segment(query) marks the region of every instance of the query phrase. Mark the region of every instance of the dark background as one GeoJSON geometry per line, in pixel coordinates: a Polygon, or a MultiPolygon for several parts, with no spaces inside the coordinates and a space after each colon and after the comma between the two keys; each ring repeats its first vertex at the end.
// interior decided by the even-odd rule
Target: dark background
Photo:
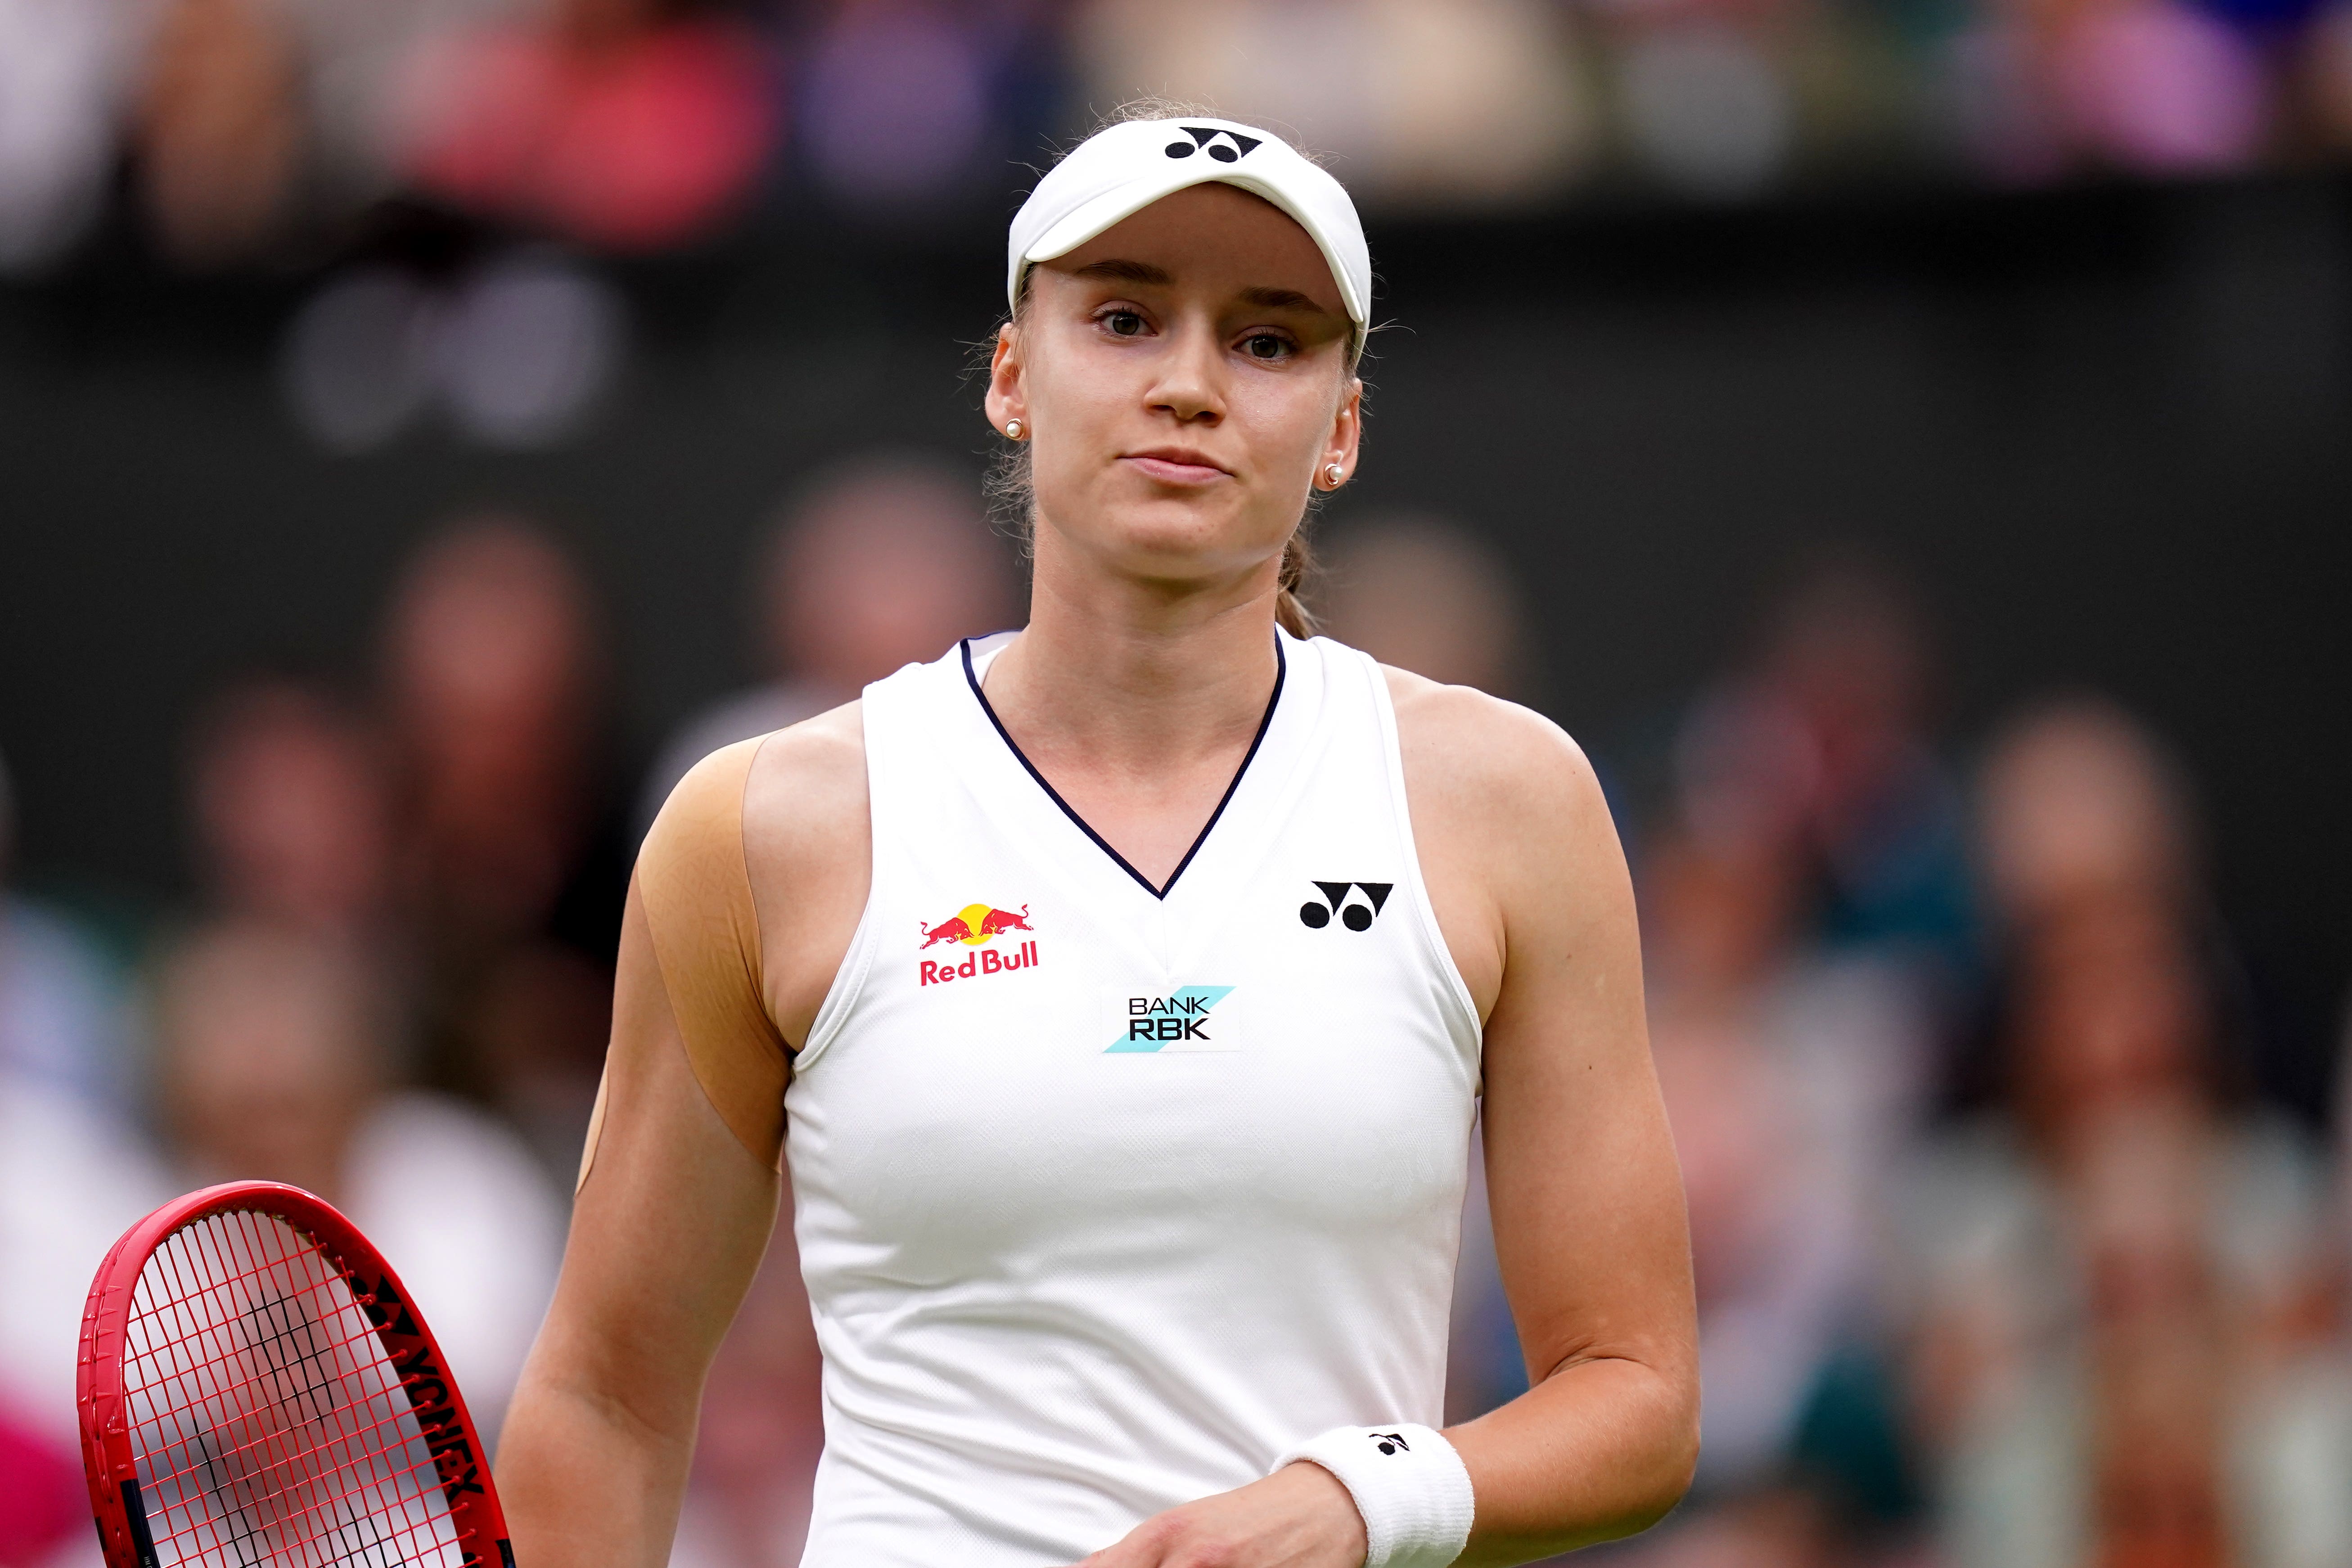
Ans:
{"type": "MultiPolygon", "coordinates": [[[[2220,898],[2254,978],[2271,1086],[2316,1110],[2352,950],[2345,596],[2352,568],[2352,179],[2299,176],[2019,195],[1919,191],[1727,210],[1633,204],[1531,219],[1372,226],[1382,289],[1365,468],[1322,528],[1378,507],[1437,510],[1491,536],[1524,574],[1538,612],[1546,705],[1608,764],[1738,646],[1759,602],[1809,547],[1859,545],[1915,580],[1940,633],[1948,729],[1963,744],[2008,704],[2070,684],[2100,688],[2149,719],[2202,789],[2220,898]]],[[[23,869],[39,886],[139,903],[180,887],[179,754],[191,702],[257,662],[362,671],[378,602],[406,549],[457,508],[512,505],[538,515],[578,549],[605,594],[624,687],[615,750],[626,757],[744,671],[743,554],[783,490],[831,458],[893,443],[968,456],[977,474],[986,437],[969,363],[1001,303],[1001,218],[914,231],[804,228],[750,234],[714,252],[614,268],[634,312],[621,385],[587,432],[541,454],[490,453],[429,428],[362,458],[324,456],[294,426],[275,383],[275,345],[310,275],[194,281],[104,247],[61,282],[0,289],[0,726],[19,795],[23,869]]]]}

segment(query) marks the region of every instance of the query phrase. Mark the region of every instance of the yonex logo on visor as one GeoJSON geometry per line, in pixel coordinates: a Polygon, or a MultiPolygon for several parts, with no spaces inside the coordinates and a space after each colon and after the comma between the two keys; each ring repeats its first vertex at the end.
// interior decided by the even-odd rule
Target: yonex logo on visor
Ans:
{"type": "Polygon", "coordinates": [[[1197,148],[1205,151],[1211,158],[1223,163],[1235,163],[1263,143],[1261,139],[1248,137],[1217,128],[1189,126],[1181,127],[1192,141],[1172,141],[1163,150],[1168,158],[1184,158],[1192,156],[1197,148]]]}

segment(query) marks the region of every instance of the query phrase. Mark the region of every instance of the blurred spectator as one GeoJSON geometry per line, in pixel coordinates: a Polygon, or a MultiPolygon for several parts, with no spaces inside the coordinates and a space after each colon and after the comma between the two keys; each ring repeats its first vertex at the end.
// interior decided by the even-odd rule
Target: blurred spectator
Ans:
{"type": "Polygon", "coordinates": [[[139,183],[149,224],[163,252],[184,265],[213,266],[248,258],[273,238],[287,216],[300,168],[304,128],[299,99],[298,50],[282,9],[267,0],[163,0],[136,115],[139,183]]]}
{"type": "Polygon", "coordinates": [[[1216,114],[1266,123],[1334,160],[1336,171],[1360,197],[1463,208],[1523,198],[1555,188],[1587,153],[1592,133],[1577,58],[1562,9],[1526,0],[1223,0],[1171,7],[1139,0],[1091,0],[1076,20],[1076,47],[1091,102],[1099,106],[1158,93],[1200,102],[1216,114]]]}
{"type": "Polygon", "coordinates": [[[2109,705],[2074,700],[2026,716],[1996,741],[1983,779],[1985,854],[2006,938],[2005,1096],[1995,1112],[1945,1137],[1924,1162],[1905,1237],[1916,1252],[1916,1408],[1936,1462],[1944,1551],[1952,1568],[2061,1568],[2079,1563],[2296,1568],[2352,1560],[2352,1430],[2319,1226],[2322,1186],[2314,1155],[2292,1128],[2236,1093],[2215,999],[2213,947],[2199,900],[2184,795],[2143,731],[2109,705]]]}
{"type": "Polygon", "coordinates": [[[2212,13],[2224,7],[2189,5],[2170,0],[2048,0],[2044,3],[1986,5],[1958,31],[1949,56],[1960,145],[1985,172],[2000,180],[2046,182],[2074,165],[2118,168],[2158,175],[2210,174],[2244,166],[2259,155],[2270,127],[2272,89],[2254,46],[2212,13]]]}
{"type": "Polygon", "coordinates": [[[786,1201],[762,1266],[715,1359],[706,1387],[692,1476],[672,1561],[676,1568],[793,1568],[799,1562],[810,1510],[814,1470],[823,1444],[819,1348],[800,1273],[790,1201],[786,1201]]]}
{"type": "Polygon", "coordinates": [[[2315,107],[2320,129],[2336,149],[2352,148],[2352,0],[2339,0],[2322,8],[2312,23],[2302,85],[2315,107]]]}
{"type": "Polygon", "coordinates": [[[1810,1563],[1832,1561],[1833,1542],[1874,1537],[1903,1523],[1913,1508],[1881,1318],[1878,1197],[1923,1100],[1926,1019],[1902,971],[1865,954],[1821,952],[1804,942],[1809,887],[1801,841],[1760,834],[1744,837],[1672,834],[1643,859],[1645,964],[1653,1050],[1684,1173],[1693,1234],[1706,1423],[1696,1491],[1682,1521],[1654,1547],[1660,1563],[1810,1563]]]}
{"type": "Polygon", "coordinates": [[[0,1399],[0,1474],[8,1477],[9,1487],[0,1493],[0,1563],[11,1568],[43,1563],[69,1534],[80,1531],[86,1492],[73,1447],[57,1442],[17,1410],[11,1400],[0,1399]]]}
{"type": "Polygon", "coordinates": [[[391,888],[391,805],[384,758],[377,737],[362,719],[325,691],[289,679],[261,679],[230,689],[198,727],[192,792],[204,879],[215,910],[355,938],[379,932],[389,913],[391,888]]]}
{"type": "Polygon", "coordinates": [[[2196,894],[2194,854],[2182,785],[2136,723],[2119,710],[2095,700],[2053,706],[2014,730],[1994,752],[1979,783],[1979,805],[1989,889],[2003,920],[2021,933],[2053,928],[2074,910],[2119,902],[2187,913],[2196,894]]]}
{"type": "Polygon", "coordinates": [[[724,13],[689,11],[659,0],[552,0],[545,18],[452,32],[414,56],[402,90],[400,163],[420,187],[484,215],[545,226],[568,237],[622,250],[658,249],[703,238],[741,209],[751,193],[776,127],[776,72],[756,36],[724,13]]]}
{"type": "Polygon", "coordinates": [[[1348,521],[1334,530],[1323,561],[1318,606],[1323,629],[1339,641],[1373,654],[1381,661],[1443,683],[1466,685],[1512,700],[1528,700],[1532,666],[1523,603],[1508,567],[1483,542],[1442,519],[1405,514],[1348,521]]]}
{"type": "Polygon", "coordinates": [[[639,802],[639,830],[648,824],[679,778],[709,751],[785,726],[856,698],[865,686],[908,663],[935,658],[959,638],[1001,629],[1018,615],[1003,559],[983,515],[978,481],[961,472],[912,454],[885,454],[864,457],[822,478],[791,503],[762,546],[754,574],[754,634],[767,683],[723,700],[688,721],[660,750],[639,802]]]}
{"type": "Polygon", "coordinates": [[[157,1101],[185,1184],[250,1178],[287,1181],[318,1193],[344,1210],[386,1255],[425,1311],[478,1418],[496,1428],[551,1293],[562,1244],[562,1204],[515,1135],[480,1113],[438,1097],[388,1089],[398,1017],[390,989],[357,949],[343,942],[247,920],[201,927],[165,954],[154,984],[161,1058],[157,1101]]]}
{"type": "Polygon", "coordinates": [[[168,1195],[163,1177],[126,1124],[133,1067],[125,999],[109,967],[66,921],[4,890],[14,840],[12,802],[5,768],[0,768],[0,1566],[24,1568],[92,1561],[74,1402],[77,1345],[84,1294],[107,1248],[129,1225],[168,1195]]]}
{"type": "Polygon", "coordinates": [[[1822,887],[1815,920],[1828,941],[1917,962],[1924,977],[1955,997],[1971,981],[1978,964],[1972,895],[1958,792],[1935,750],[1927,724],[1933,700],[1930,654],[1918,609],[1906,588],[1885,571],[1864,562],[1835,561],[1809,570],[1768,617],[1761,647],[1752,666],[1701,700],[1676,742],[1675,770],[1690,830],[1702,839],[1790,838],[1822,887]]]}
{"type": "Polygon", "coordinates": [[[127,0],[0,0],[0,272],[36,268],[60,254],[99,212],[118,148],[121,104],[138,33],[136,10],[127,0]]]}
{"type": "Polygon", "coordinates": [[[1666,184],[1698,196],[1718,199],[1748,198],[1766,189],[1781,174],[1794,150],[1796,107],[1785,64],[1755,18],[1736,14],[1746,7],[1626,7],[1615,60],[1626,139],[1645,170],[1666,184]]]}
{"type": "Polygon", "coordinates": [[[460,942],[533,933],[546,921],[563,893],[594,824],[592,754],[604,676],[585,585],[568,560],[544,535],[518,520],[492,516],[462,523],[432,541],[407,567],[395,592],[384,638],[386,699],[412,797],[407,875],[432,926],[460,942]]]}
{"type": "Polygon", "coordinates": [[[1654,1058],[1675,1139],[1691,1219],[1694,1266],[1700,1306],[1702,1373],[1707,1420],[1700,1467],[1709,1491],[1768,1481],[1794,1429],[1800,1399],[1828,1352],[1857,1248],[1853,1193],[1841,1190],[1807,1129],[1789,1041],[1766,1035],[1763,995],[1786,964],[1803,892],[1787,847],[1760,841],[1741,847],[1685,842],[1660,847],[1644,858],[1645,981],[1654,1058]]]}
{"type": "Polygon", "coordinates": [[[427,1078],[505,1108],[530,1134],[551,1173],[573,1169],[605,1043],[610,962],[627,873],[617,822],[606,805],[599,747],[604,675],[584,583],[550,540],[518,521],[493,518],[463,524],[432,541],[404,572],[386,626],[383,681],[407,800],[399,874],[411,924],[424,948],[427,1078]]]}
{"type": "Polygon", "coordinates": [[[2268,129],[2270,89],[2252,45],[2209,12],[2167,0],[2108,0],[2103,4],[2053,6],[2050,68],[2061,120],[2080,150],[2097,162],[2157,174],[2210,174],[2245,167],[2258,155],[2268,129]]]}
{"type": "Polygon", "coordinates": [[[988,30],[997,5],[930,0],[831,0],[816,7],[821,18],[803,68],[799,118],[803,156],[821,185],[850,207],[901,210],[940,202],[964,184],[990,132],[988,30]]]}
{"type": "Polygon", "coordinates": [[[126,989],[114,969],[68,920],[8,889],[16,832],[13,796],[5,763],[0,762],[0,1079],[73,1096],[93,1109],[122,1113],[132,1101],[132,1075],[138,1065],[126,989]]]}
{"type": "Polygon", "coordinates": [[[303,110],[309,131],[309,170],[313,189],[331,212],[346,212],[390,193],[397,178],[404,131],[402,94],[435,49],[461,31],[528,18],[544,9],[543,0],[303,0],[289,9],[304,58],[303,110]]]}
{"type": "Polygon", "coordinates": [[[78,1568],[99,1562],[89,1523],[88,1493],[81,1476],[75,1398],[78,1339],[86,1292],[108,1248],[133,1222],[171,1195],[167,1180],[150,1152],[119,1120],[0,1062],[0,1563],[11,1568],[78,1568]]]}

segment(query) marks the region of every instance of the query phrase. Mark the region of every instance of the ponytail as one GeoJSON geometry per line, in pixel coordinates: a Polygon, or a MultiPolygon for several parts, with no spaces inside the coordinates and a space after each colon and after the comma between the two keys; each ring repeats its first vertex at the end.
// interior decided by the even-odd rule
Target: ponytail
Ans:
{"type": "Polygon", "coordinates": [[[1285,546],[1278,574],[1276,619],[1284,630],[1299,638],[1312,637],[1316,631],[1315,618],[1304,601],[1306,587],[1315,575],[1316,564],[1312,548],[1306,537],[1304,518],[1285,546]]]}

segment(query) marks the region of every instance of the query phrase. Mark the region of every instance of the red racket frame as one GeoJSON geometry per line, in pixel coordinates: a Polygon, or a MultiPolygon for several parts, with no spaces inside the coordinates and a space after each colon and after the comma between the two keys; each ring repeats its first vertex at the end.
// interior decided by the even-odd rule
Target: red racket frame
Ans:
{"type": "Polygon", "coordinates": [[[146,1511],[130,1507],[139,1484],[129,1429],[123,1364],[134,1289],[150,1258],[173,1234],[214,1215],[243,1212],[275,1217],[311,1239],[345,1281],[372,1325],[428,1439],[466,1568],[513,1568],[514,1560],[486,1450],[438,1345],[393,1270],[356,1226],[326,1202],[305,1190],[284,1184],[248,1181],[207,1187],[170,1203],[131,1227],[111,1248],[92,1281],[81,1329],[78,1385],[85,1471],[95,1519],[109,1568],[160,1568],[146,1511]]]}

